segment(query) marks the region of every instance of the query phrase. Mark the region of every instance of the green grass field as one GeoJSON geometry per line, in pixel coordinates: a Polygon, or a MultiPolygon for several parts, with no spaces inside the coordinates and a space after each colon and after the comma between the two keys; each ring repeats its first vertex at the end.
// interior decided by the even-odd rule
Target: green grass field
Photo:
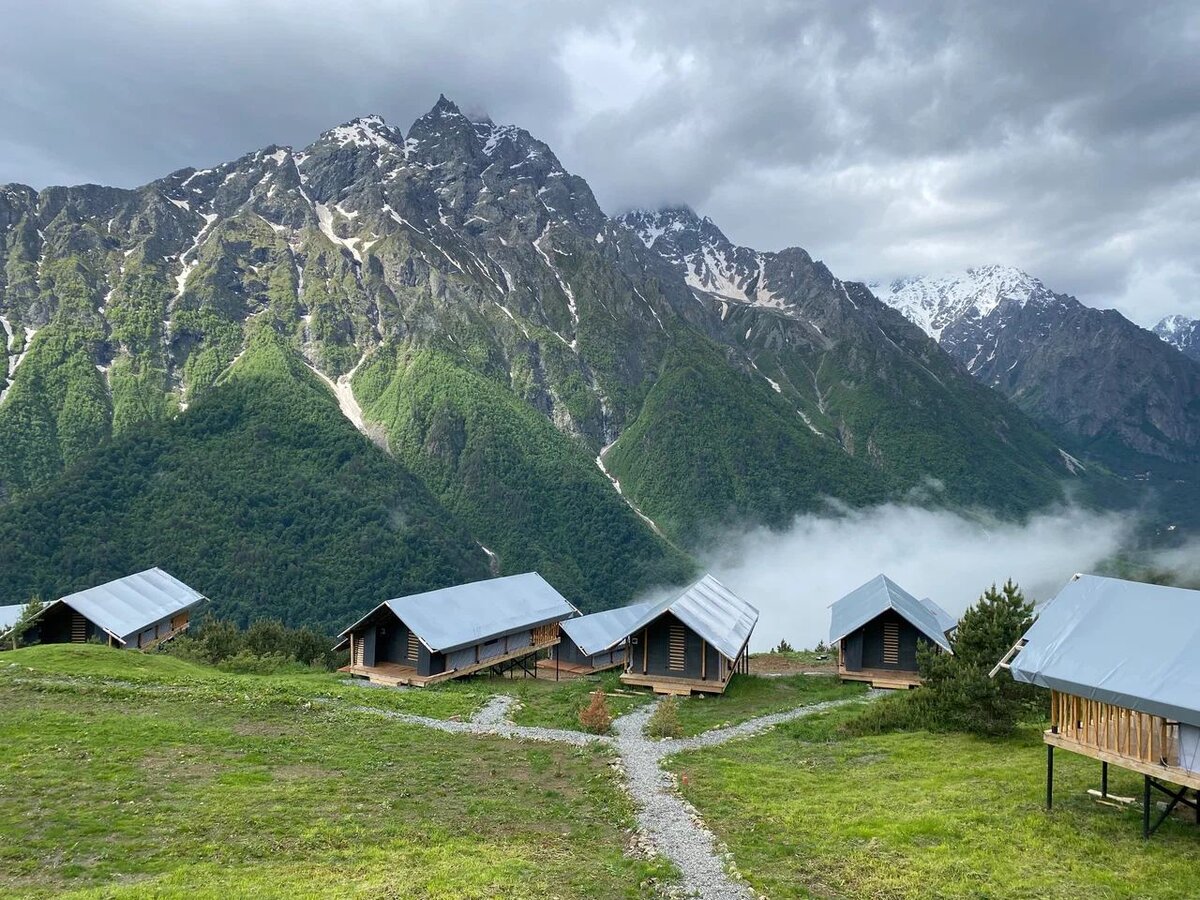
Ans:
{"type": "Polygon", "coordinates": [[[799,675],[774,677],[736,675],[722,695],[710,697],[696,695],[679,701],[679,718],[684,736],[692,736],[713,728],[736,724],[758,716],[787,710],[799,706],[860,696],[867,691],[866,685],[855,683],[842,684],[835,677],[799,675]]]}
{"type": "MultiPolygon", "coordinates": [[[[1045,751],[1037,728],[1027,728],[1008,740],[985,740],[962,735],[917,733],[838,740],[835,725],[856,713],[853,705],[787,724],[759,738],[672,757],[669,767],[688,776],[684,793],[733,853],[738,869],[771,898],[818,896],[882,898],[933,897],[1041,898],[1196,897],[1199,891],[1200,833],[1192,823],[1168,821],[1148,843],[1142,840],[1140,811],[1100,805],[1085,792],[1099,784],[1099,763],[1065,752],[1056,753],[1056,806],[1052,813],[1044,810],[1045,751]]],[[[1140,797],[1140,776],[1111,768],[1110,792],[1140,797]]]]}
{"type": "Polygon", "coordinates": [[[0,896],[217,897],[633,897],[651,894],[654,880],[674,877],[668,865],[626,856],[632,806],[613,778],[608,751],[447,735],[356,710],[361,705],[443,716],[471,714],[486,691],[470,684],[452,690],[399,692],[345,685],[334,675],[232,676],[174,659],[84,645],[58,645],[0,654],[0,896]]]}

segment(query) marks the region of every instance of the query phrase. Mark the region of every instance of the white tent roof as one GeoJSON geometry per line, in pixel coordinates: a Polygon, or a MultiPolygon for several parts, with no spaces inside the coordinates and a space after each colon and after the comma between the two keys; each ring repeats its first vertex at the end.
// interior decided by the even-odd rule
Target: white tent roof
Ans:
{"type": "Polygon", "coordinates": [[[1042,610],[1024,636],[1026,643],[1009,664],[1013,679],[1200,726],[1200,591],[1087,575],[1076,575],[1042,610]]]}
{"type": "Polygon", "coordinates": [[[385,605],[433,652],[449,652],[513,632],[578,615],[579,611],[537,573],[527,573],[464,584],[385,601],[341,634],[342,638],[385,605]]]}

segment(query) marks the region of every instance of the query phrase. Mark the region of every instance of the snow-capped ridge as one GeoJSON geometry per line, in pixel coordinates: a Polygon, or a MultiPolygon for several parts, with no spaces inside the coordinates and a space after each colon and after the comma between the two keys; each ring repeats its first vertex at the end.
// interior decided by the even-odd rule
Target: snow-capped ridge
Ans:
{"type": "Polygon", "coordinates": [[[967,319],[981,320],[989,316],[1004,303],[1011,302],[1023,307],[1030,303],[1047,303],[1059,301],[1060,297],[1048,289],[1041,280],[1016,267],[992,264],[931,276],[900,278],[886,285],[875,283],[867,285],[880,300],[896,309],[937,341],[945,329],[967,319]]]}
{"type": "Polygon", "coordinates": [[[374,114],[354,118],[348,122],[322,133],[316,143],[333,142],[341,146],[354,145],[364,147],[374,147],[382,149],[393,150],[403,146],[404,136],[401,130],[393,126],[388,125],[382,116],[374,114]]]}

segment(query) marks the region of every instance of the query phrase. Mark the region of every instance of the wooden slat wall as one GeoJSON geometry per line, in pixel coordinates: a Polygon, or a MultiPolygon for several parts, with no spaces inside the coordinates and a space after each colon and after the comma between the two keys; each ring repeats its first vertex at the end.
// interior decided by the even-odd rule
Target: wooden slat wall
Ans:
{"type": "Polygon", "coordinates": [[[1142,762],[1157,765],[1178,765],[1178,724],[1163,717],[1128,709],[1108,703],[1051,690],[1051,728],[1065,738],[1095,749],[1102,750],[1142,762]]]}

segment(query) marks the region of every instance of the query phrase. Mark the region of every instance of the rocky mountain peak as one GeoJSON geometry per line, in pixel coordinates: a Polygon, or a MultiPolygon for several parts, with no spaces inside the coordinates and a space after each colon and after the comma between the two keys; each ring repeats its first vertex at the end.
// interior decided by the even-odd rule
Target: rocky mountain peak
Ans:
{"type": "Polygon", "coordinates": [[[341,147],[352,145],[360,147],[393,150],[404,143],[404,136],[401,130],[393,126],[388,125],[382,116],[373,114],[355,118],[323,133],[309,149],[325,144],[331,144],[341,147]]]}
{"type": "Polygon", "coordinates": [[[1176,314],[1165,317],[1154,326],[1153,331],[1159,338],[1194,359],[1200,360],[1200,319],[1193,319],[1186,316],[1176,314]]]}

